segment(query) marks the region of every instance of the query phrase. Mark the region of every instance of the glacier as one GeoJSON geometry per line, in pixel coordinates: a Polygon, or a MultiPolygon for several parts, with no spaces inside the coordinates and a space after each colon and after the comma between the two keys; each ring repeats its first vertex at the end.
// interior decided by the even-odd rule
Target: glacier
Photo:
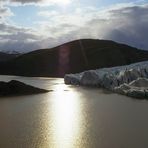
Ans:
{"type": "Polygon", "coordinates": [[[148,61],[144,61],[144,62],[135,63],[130,65],[120,66],[108,68],[103,68],[94,70],[90,70],[75,74],[66,74],[64,78],[65,84],[72,85],[78,85],[96,87],[101,88],[105,88],[114,92],[118,93],[132,97],[139,98],[148,98],[148,61]]]}

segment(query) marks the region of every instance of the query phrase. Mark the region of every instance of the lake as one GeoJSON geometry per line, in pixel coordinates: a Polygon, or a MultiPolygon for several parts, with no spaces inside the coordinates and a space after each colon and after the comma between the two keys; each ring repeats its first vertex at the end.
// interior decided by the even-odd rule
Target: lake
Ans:
{"type": "Polygon", "coordinates": [[[13,79],[21,81],[31,85],[50,90],[50,92],[43,94],[0,98],[0,148],[144,148],[148,147],[148,101],[144,100],[138,100],[112,93],[102,89],[91,88],[75,86],[69,86],[65,85],[63,79],[49,78],[33,78],[10,76],[0,76],[0,81],[7,81],[13,79]]]}

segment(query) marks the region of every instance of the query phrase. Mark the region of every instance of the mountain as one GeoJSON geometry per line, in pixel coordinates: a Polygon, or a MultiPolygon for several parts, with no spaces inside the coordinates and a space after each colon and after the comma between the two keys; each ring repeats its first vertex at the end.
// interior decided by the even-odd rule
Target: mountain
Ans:
{"type": "Polygon", "coordinates": [[[11,59],[13,59],[20,55],[19,53],[10,53],[0,52],[0,62],[7,61],[11,59]]]}
{"type": "Polygon", "coordinates": [[[14,55],[18,55],[23,54],[23,52],[19,52],[14,50],[10,51],[6,51],[5,50],[1,51],[1,52],[14,55]]]}
{"type": "Polygon", "coordinates": [[[0,74],[18,75],[29,76],[42,76],[59,77],[63,77],[65,74],[70,73],[76,73],[84,71],[84,70],[101,68],[106,67],[110,67],[124,65],[148,60],[148,51],[140,50],[130,46],[122,44],[107,40],[106,40],[81,39],[83,40],[77,40],[49,49],[42,49],[27,53],[6,62],[0,63],[0,74]]]}

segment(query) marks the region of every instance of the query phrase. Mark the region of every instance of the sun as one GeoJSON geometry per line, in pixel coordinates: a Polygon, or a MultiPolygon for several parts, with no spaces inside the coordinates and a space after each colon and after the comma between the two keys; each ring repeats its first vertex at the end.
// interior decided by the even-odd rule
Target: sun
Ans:
{"type": "Polygon", "coordinates": [[[53,5],[58,5],[63,7],[64,5],[64,7],[68,5],[70,5],[70,2],[71,4],[73,0],[42,0],[44,5],[50,5],[48,4],[53,5]]]}
{"type": "Polygon", "coordinates": [[[71,2],[71,0],[55,0],[55,4],[56,3],[59,5],[69,5],[71,2]]]}

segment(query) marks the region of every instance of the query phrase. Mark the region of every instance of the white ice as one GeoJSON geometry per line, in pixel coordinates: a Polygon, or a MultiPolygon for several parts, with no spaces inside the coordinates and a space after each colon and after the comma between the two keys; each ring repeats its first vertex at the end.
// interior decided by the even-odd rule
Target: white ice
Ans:
{"type": "Polygon", "coordinates": [[[65,75],[64,79],[66,84],[76,85],[80,85],[98,87],[102,87],[118,93],[124,94],[133,97],[141,97],[143,98],[148,97],[148,61],[144,62],[141,62],[129,65],[123,66],[114,67],[110,68],[105,68],[93,70],[84,71],[84,72],[76,74],[69,74],[65,75]]]}

